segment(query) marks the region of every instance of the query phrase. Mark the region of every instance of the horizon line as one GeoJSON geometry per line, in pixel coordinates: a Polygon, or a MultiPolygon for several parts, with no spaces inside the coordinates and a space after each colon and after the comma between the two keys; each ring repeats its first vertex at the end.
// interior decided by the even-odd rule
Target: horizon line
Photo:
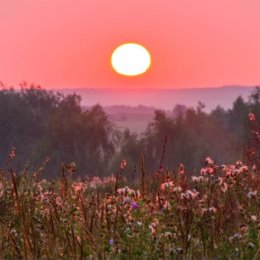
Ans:
{"type": "Polygon", "coordinates": [[[216,89],[221,89],[226,88],[224,89],[230,88],[228,89],[237,88],[254,88],[259,87],[260,83],[259,85],[255,84],[257,85],[252,85],[248,86],[244,85],[227,85],[208,87],[194,87],[176,88],[177,87],[169,88],[170,87],[164,88],[148,87],[147,89],[146,87],[140,88],[135,88],[111,87],[80,87],[72,88],[74,87],[52,88],[47,88],[50,90],[75,90],[120,90],[134,91],[147,90],[159,91],[170,90],[199,90],[204,89],[202,90],[209,89],[209,90],[216,89]]]}

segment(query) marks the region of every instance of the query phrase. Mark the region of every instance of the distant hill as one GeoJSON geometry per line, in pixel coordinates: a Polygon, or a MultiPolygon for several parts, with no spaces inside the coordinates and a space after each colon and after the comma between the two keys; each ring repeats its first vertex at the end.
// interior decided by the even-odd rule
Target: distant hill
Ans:
{"type": "Polygon", "coordinates": [[[92,106],[96,104],[102,105],[110,120],[115,123],[118,128],[122,129],[127,128],[134,132],[140,133],[144,131],[147,125],[153,118],[155,109],[163,109],[167,111],[168,116],[174,116],[173,109],[177,104],[185,105],[187,107],[196,107],[199,101],[205,104],[205,111],[209,112],[218,105],[219,105],[226,109],[231,108],[234,101],[238,96],[242,96],[246,101],[255,87],[230,86],[225,87],[213,88],[174,89],[104,89],[63,89],[58,91],[65,94],[74,92],[82,96],[82,105],[86,107],[92,106]]]}
{"type": "Polygon", "coordinates": [[[115,89],[75,89],[61,89],[60,92],[65,93],[72,93],[74,92],[82,96],[82,105],[87,106],[92,106],[98,103],[103,106],[112,106],[116,105],[133,106],[138,106],[140,105],[150,107],[172,110],[176,104],[182,104],[188,107],[192,106],[196,107],[199,101],[203,102],[206,106],[205,110],[210,111],[219,105],[226,109],[231,108],[234,100],[240,95],[246,100],[254,88],[255,87],[233,86],[223,86],[225,87],[211,88],[169,89],[125,89],[121,88],[115,89]]]}

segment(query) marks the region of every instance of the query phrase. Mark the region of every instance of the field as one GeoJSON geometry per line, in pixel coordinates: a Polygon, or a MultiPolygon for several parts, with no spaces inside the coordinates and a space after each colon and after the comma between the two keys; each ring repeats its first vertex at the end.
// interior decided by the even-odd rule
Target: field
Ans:
{"type": "MultiPolygon", "coordinates": [[[[255,259],[260,259],[260,251],[259,247],[260,239],[259,227],[260,213],[260,185],[259,172],[239,161],[232,165],[217,166],[211,158],[206,158],[205,166],[201,170],[201,175],[187,178],[183,164],[175,171],[169,171],[161,169],[150,176],[146,176],[143,157],[140,172],[140,184],[135,184],[123,177],[128,164],[122,160],[117,176],[101,179],[97,177],[79,181],[73,181],[71,177],[74,165],[62,165],[60,179],[52,182],[39,178],[44,166],[39,168],[31,176],[25,168],[22,173],[17,174],[10,168],[8,172],[1,171],[0,194],[0,259],[7,259],[255,259]]],[[[9,156],[9,165],[16,155],[12,152],[9,156]]]]}
{"type": "Polygon", "coordinates": [[[234,164],[218,165],[211,157],[206,157],[198,176],[191,176],[182,163],[175,169],[164,168],[164,160],[167,137],[165,137],[159,169],[149,173],[146,171],[144,154],[141,154],[140,165],[133,171],[129,171],[126,159],[119,162],[117,174],[102,178],[98,177],[76,179],[74,175],[76,170],[76,163],[61,164],[59,177],[50,181],[43,178],[48,158],[36,169],[31,172],[27,164],[20,172],[15,170],[16,151],[12,149],[7,158],[7,170],[0,170],[0,259],[97,259],[101,260],[112,259],[179,259],[188,260],[197,259],[256,260],[260,259],[260,186],[259,155],[260,135],[255,115],[249,112],[249,120],[251,124],[251,130],[247,152],[247,163],[237,160],[234,164]]]}

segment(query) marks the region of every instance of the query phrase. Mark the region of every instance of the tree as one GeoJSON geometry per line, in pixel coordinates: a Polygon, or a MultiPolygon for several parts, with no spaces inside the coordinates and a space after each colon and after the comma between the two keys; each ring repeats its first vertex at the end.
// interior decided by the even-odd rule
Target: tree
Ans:
{"type": "Polygon", "coordinates": [[[114,130],[101,106],[97,105],[88,110],[84,111],[80,105],[80,96],[74,94],[66,96],[62,99],[56,111],[51,115],[48,127],[47,135],[42,144],[43,149],[41,154],[43,155],[43,152],[48,155],[53,159],[53,164],[56,164],[61,161],[67,162],[75,161],[78,166],[78,175],[103,175],[106,171],[106,166],[113,155],[115,151],[114,138],[114,130]]]}

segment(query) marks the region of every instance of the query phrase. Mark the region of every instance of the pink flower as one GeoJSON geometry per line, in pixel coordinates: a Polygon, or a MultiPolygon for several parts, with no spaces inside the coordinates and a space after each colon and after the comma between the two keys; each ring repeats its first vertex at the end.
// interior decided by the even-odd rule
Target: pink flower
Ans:
{"type": "Polygon", "coordinates": [[[211,207],[207,210],[212,213],[216,213],[217,211],[217,209],[215,207],[211,207]]]}
{"type": "Polygon", "coordinates": [[[202,209],[202,213],[203,215],[208,213],[212,213],[213,214],[217,212],[217,209],[214,207],[210,207],[208,208],[204,208],[202,209]]]}
{"type": "Polygon", "coordinates": [[[197,198],[197,197],[199,194],[199,192],[195,190],[186,190],[185,192],[181,193],[181,199],[193,199],[197,198]]]}
{"type": "Polygon", "coordinates": [[[200,182],[200,183],[204,181],[205,180],[203,176],[191,176],[192,181],[195,182],[200,182]]]}
{"type": "Polygon", "coordinates": [[[120,195],[127,196],[128,194],[130,195],[134,195],[136,194],[135,190],[131,189],[127,186],[126,187],[117,189],[117,193],[120,195]]]}
{"type": "Polygon", "coordinates": [[[10,152],[8,157],[11,159],[13,159],[16,155],[16,153],[15,148],[12,148],[11,152],[10,152]]]}
{"type": "Polygon", "coordinates": [[[221,188],[222,193],[223,192],[226,192],[228,188],[228,186],[226,182],[224,182],[224,180],[221,176],[219,179],[218,177],[219,184],[221,188]]]}
{"type": "Polygon", "coordinates": [[[185,167],[183,163],[180,163],[178,171],[180,175],[184,175],[185,173],[185,167]]]}
{"type": "Polygon", "coordinates": [[[174,186],[173,181],[167,181],[169,182],[165,182],[160,185],[160,190],[163,191],[172,191],[174,186]]]}
{"type": "Polygon", "coordinates": [[[238,160],[237,162],[236,160],[235,167],[238,169],[243,166],[243,164],[241,160],[238,160]]]}
{"type": "Polygon", "coordinates": [[[75,193],[77,193],[81,191],[85,191],[86,187],[86,184],[81,182],[74,182],[72,185],[72,187],[75,193]]]}
{"type": "Polygon", "coordinates": [[[158,219],[154,219],[152,223],[149,225],[149,229],[150,229],[152,235],[155,236],[157,235],[157,227],[159,223],[158,219]]]}
{"type": "Polygon", "coordinates": [[[248,172],[248,166],[244,165],[245,166],[240,167],[238,171],[239,173],[243,173],[248,172]]]}
{"type": "Polygon", "coordinates": [[[106,177],[103,178],[103,184],[105,185],[109,184],[117,182],[116,181],[116,177],[115,179],[114,175],[106,177]]]}
{"type": "Polygon", "coordinates": [[[102,181],[100,177],[96,176],[94,176],[90,182],[90,186],[91,188],[95,188],[99,185],[102,185],[102,181]]]}
{"type": "Polygon", "coordinates": [[[213,174],[214,174],[215,170],[211,167],[206,167],[202,168],[200,172],[202,176],[213,174]]]}
{"type": "Polygon", "coordinates": [[[57,197],[56,199],[56,203],[58,206],[62,206],[62,201],[61,197],[57,197]]]}
{"type": "Polygon", "coordinates": [[[205,163],[206,166],[210,166],[214,165],[214,160],[209,157],[206,157],[205,162],[205,163]]]}
{"type": "Polygon", "coordinates": [[[249,118],[250,121],[255,121],[256,119],[255,114],[253,113],[249,113],[249,116],[248,114],[249,118]]]}

